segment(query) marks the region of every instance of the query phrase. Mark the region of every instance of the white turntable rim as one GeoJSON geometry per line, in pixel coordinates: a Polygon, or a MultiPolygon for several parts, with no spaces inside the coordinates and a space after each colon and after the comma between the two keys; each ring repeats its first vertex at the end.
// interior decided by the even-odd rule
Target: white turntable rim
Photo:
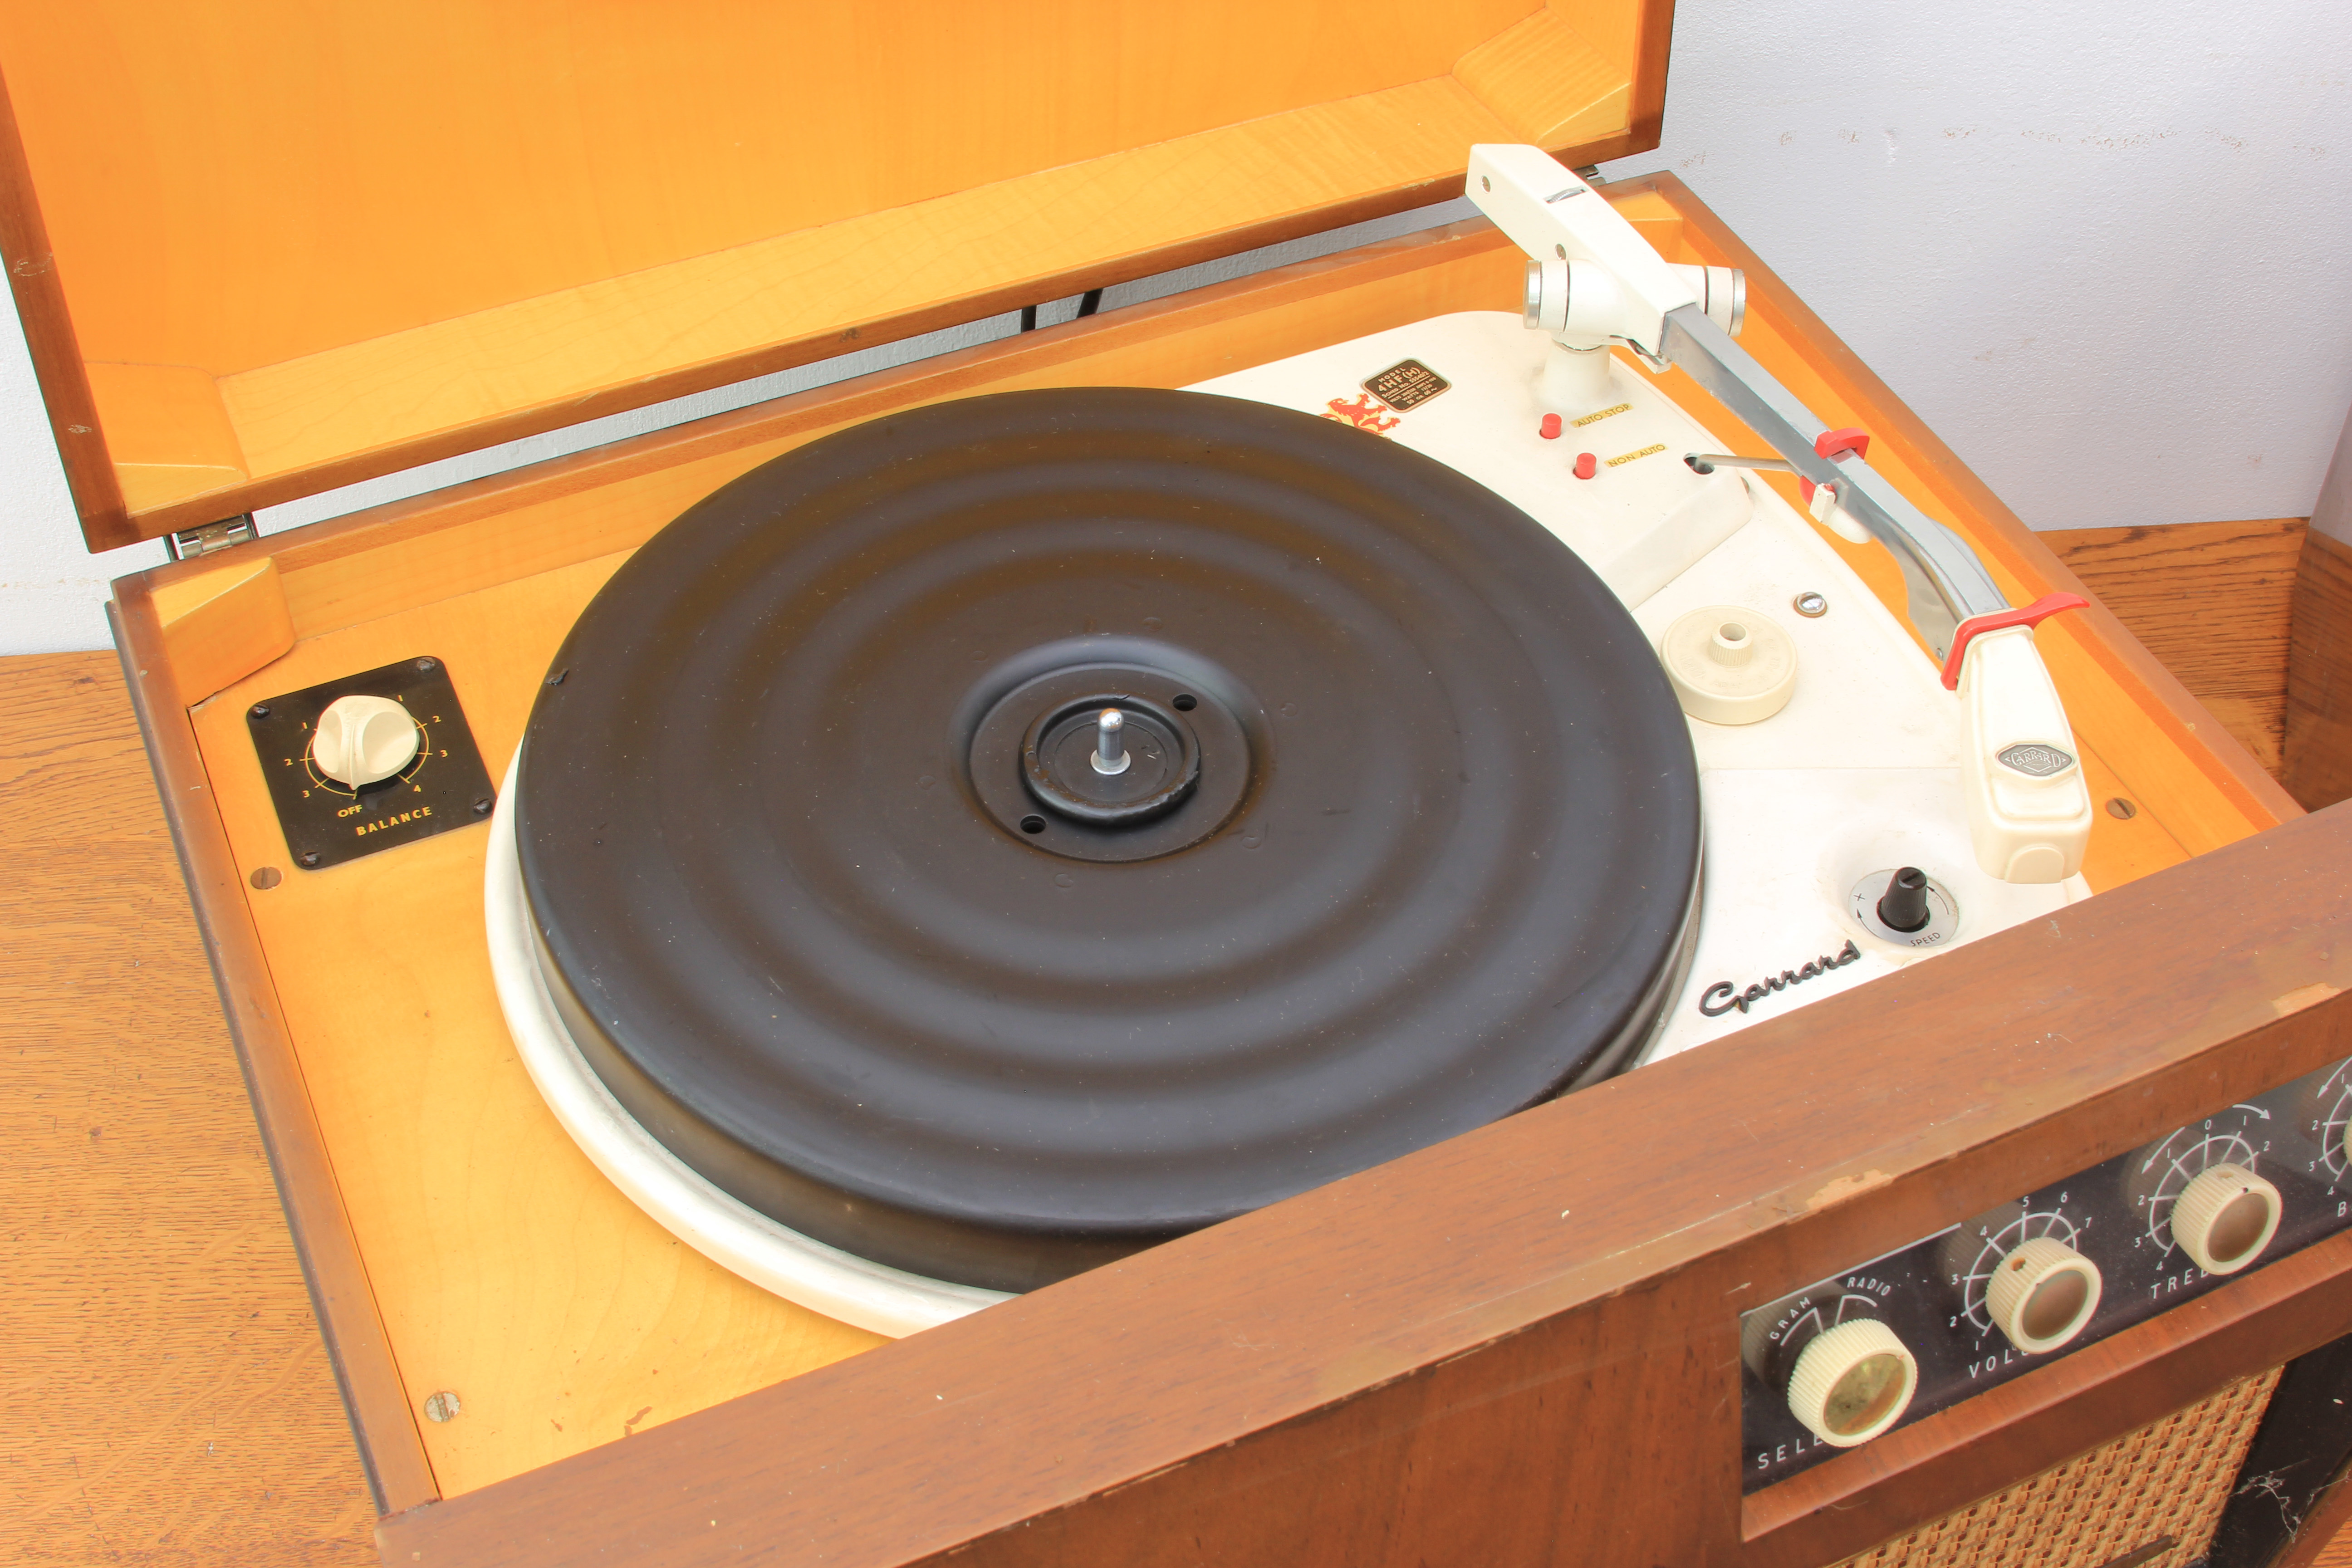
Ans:
{"type": "Polygon", "coordinates": [[[539,965],[518,855],[513,804],[517,797],[519,754],[506,773],[492,822],[485,878],[485,909],[489,954],[499,1005],[518,1053],[545,1103],[574,1143],[626,1197],[688,1246],[748,1281],[810,1310],[877,1333],[898,1338],[955,1319],[1009,1298],[1004,1292],[930,1279],[857,1257],[793,1230],[734,1198],[679,1160],[632,1119],[589,1067],[563,1025],[539,965]]]}

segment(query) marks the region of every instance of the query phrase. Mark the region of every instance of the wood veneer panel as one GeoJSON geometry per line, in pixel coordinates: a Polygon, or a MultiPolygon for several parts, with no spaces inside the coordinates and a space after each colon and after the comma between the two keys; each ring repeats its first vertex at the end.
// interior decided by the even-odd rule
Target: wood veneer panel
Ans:
{"type": "Polygon", "coordinates": [[[2283,780],[2298,799],[2314,808],[2352,796],[2352,547],[2315,531],[2306,538],[2293,594],[2291,645],[2287,673],[2283,780]]]}
{"type": "Polygon", "coordinates": [[[494,780],[504,775],[551,657],[585,604],[624,558],[618,552],[426,603],[301,641],[289,655],[227,688],[191,714],[232,861],[241,873],[274,868],[283,879],[267,890],[244,889],[245,910],[270,959],[277,1011],[292,1047],[409,1411],[442,1389],[460,1395],[457,1419],[415,1426],[440,1493],[452,1496],[598,1445],[643,1436],[661,1423],[868,1349],[883,1341],[757,1289],[684,1244],[635,1205],[589,1161],[550,1112],[509,1037],[490,973],[482,893],[489,826],[473,822],[400,849],[312,872],[291,866],[262,769],[243,715],[251,703],[351,672],[429,654],[441,659],[494,780]]]}
{"type": "MultiPolygon", "coordinates": [[[[392,1562],[694,1563],[730,1561],[741,1546],[839,1563],[1183,1561],[1292,1562],[1294,1513],[1348,1531],[1354,1563],[1405,1562],[1439,1542],[1453,1561],[1729,1563],[1741,1555],[1729,1487],[1738,1411],[1734,1314],[2013,1194],[2137,1145],[2203,1110],[2352,1051],[2352,806],[2307,817],[1697,1050],[1103,1269],[646,1434],[384,1523],[380,1537],[392,1562]],[[1465,1497],[1513,1473],[1503,1456],[1541,1473],[1529,1505],[1570,1537],[1465,1497]],[[1679,1134],[1706,1157],[1661,1161],[1657,1152],[1679,1134]],[[1557,1443],[1568,1430],[1609,1432],[1608,1442],[1557,1443]],[[1590,1523],[1601,1498],[1619,1523],[1590,1523]]],[[[2322,1314],[2344,1302],[2342,1241],[2267,1268],[2232,1290],[2303,1281],[2279,1311],[2322,1314]]],[[[2093,1445],[2146,1419],[2094,1399],[2075,1436],[2093,1445]]],[[[2215,1333],[2212,1355],[2242,1355],[2243,1334],[2215,1333]]]]}
{"type": "Polygon", "coordinates": [[[0,1268],[0,1390],[16,1416],[0,1426],[0,1559],[30,1567],[129,1561],[164,1565],[232,1563],[263,1568],[373,1563],[373,1506],[242,1087],[115,658],[97,652],[0,659],[0,855],[10,879],[0,917],[0,1184],[9,1220],[0,1268]]]}
{"type": "Polygon", "coordinates": [[[101,434],[97,407],[43,216],[35,197],[13,100],[0,83],[0,265],[5,267],[27,346],[39,378],[54,438],[89,547],[94,552],[135,542],[143,536],[131,523],[101,434]]]}
{"type": "Polygon", "coordinates": [[[416,1505],[438,1496],[341,1199],[338,1184],[275,994],[268,964],[243,900],[243,877],[228,849],[205,766],[178,695],[150,589],[138,578],[118,581],[111,613],[127,682],[216,985],[318,1319],[378,1506],[386,1511],[416,1505]]]}
{"type": "Polygon", "coordinates": [[[515,6],[444,0],[392,12],[320,12],[288,0],[240,0],[225,14],[136,0],[0,14],[0,53],[16,87],[25,154],[62,258],[57,274],[81,344],[37,345],[36,363],[75,443],[116,465],[79,490],[95,544],[195,525],[398,468],[1035,302],[1456,195],[1467,145],[1535,138],[1582,163],[1654,146],[1671,8],[1661,0],[1536,8],[1527,0],[1299,0],[1078,7],[1064,0],[691,6],[654,27],[619,0],[515,6]]]}
{"type": "Polygon", "coordinates": [[[2270,773],[2281,770],[2293,593],[2306,520],[2289,519],[2042,531],[2042,540],[2270,773]]]}

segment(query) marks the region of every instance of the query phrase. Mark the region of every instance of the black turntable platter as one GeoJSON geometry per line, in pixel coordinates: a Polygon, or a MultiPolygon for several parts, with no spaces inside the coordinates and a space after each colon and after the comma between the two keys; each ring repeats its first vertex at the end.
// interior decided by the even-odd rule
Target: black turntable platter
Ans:
{"type": "Polygon", "coordinates": [[[990,395],[877,419],[770,462],[705,499],[639,550],[579,618],[529,723],[516,807],[523,880],[559,1009],[593,1070],[644,1127],[709,1181],[791,1227],[856,1254],[940,1279],[1024,1290],[1395,1157],[1627,1067],[1669,1002],[1693,924],[1700,855],[1698,777],[1681,710],[1635,622],[1587,566],[1526,514],[1443,465],[1341,424],[1244,401],[1173,391],[1094,389],[990,395]]]}

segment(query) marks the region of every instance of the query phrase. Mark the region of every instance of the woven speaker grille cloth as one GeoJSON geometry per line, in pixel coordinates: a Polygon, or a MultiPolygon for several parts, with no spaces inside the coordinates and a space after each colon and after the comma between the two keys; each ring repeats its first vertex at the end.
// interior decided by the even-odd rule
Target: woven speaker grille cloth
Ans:
{"type": "Polygon", "coordinates": [[[2211,1397],[1833,1566],[1839,1568],[2188,1568],[2208,1547],[2278,1376],[2277,1370],[2232,1384],[2211,1397]],[[2175,1543],[2143,1557],[2139,1553],[2168,1537],[2175,1543]]]}

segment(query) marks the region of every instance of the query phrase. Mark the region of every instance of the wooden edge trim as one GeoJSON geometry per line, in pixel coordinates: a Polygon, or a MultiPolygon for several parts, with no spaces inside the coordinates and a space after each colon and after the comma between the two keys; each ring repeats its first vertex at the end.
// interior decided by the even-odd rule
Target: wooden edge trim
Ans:
{"type": "Polygon", "coordinates": [[[99,420],[96,403],[32,184],[28,163],[5,81],[0,81],[0,265],[5,265],[55,440],[89,551],[95,552],[135,542],[143,537],[130,518],[99,420]]]}
{"type": "Polygon", "coordinates": [[[1809,1568],[1860,1552],[2202,1399],[2233,1381],[2266,1371],[2352,1331],[2352,1233],[2339,1232],[2204,1296],[1902,1429],[1881,1441],[1750,1496],[1742,1509],[1748,1568],[1809,1568]]]}
{"type": "Polygon", "coordinates": [[[2329,1479],[2299,1524],[2289,1545],[2271,1561],[2264,1568],[2311,1568],[2347,1529],[2352,1527],[2352,1461],[2329,1479]]]}
{"type": "Polygon", "coordinates": [[[1612,183],[1611,192],[1632,186],[1654,192],[1673,206],[1723,262],[1747,271],[1757,298],[1769,297],[1786,313],[1794,335],[1809,343],[1831,374],[1843,381],[1872,432],[1900,446],[1920,471],[1948,489],[1985,521],[1977,544],[2021,579],[2034,595],[2056,591],[2082,593],[2093,605],[2076,622],[2084,640],[2124,686],[2137,689],[2168,722],[2169,737],[2256,821],[2281,822],[2303,814],[2303,808],[2061,561],[1858,356],[1677,177],[1661,174],[1612,183]]]}
{"type": "Polygon", "coordinates": [[[2323,532],[2306,530],[2291,598],[2291,626],[2284,724],[2282,777],[2286,788],[2315,810],[2352,795],[2352,548],[2323,532]]]}
{"type": "Polygon", "coordinates": [[[1633,73],[1629,130],[1625,139],[1630,144],[1621,151],[1585,160],[1593,163],[1654,150],[1662,142],[1664,110],[1669,70],[1675,7],[1670,0],[1643,0],[1633,73]]]}
{"type": "Polygon", "coordinates": [[[193,731],[180,705],[148,587],[136,577],[118,580],[109,610],[127,684],[282,1206],[378,1511],[395,1513],[439,1496],[289,1038],[282,1024],[268,963],[239,889],[239,877],[193,731]]]}
{"type": "MultiPolygon", "coordinates": [[[[1737,1313],[2158,1136],[2200,1113],[2352,1053],[2352,804],[2293,822],[1675,1058],[978,1314],[381,1524],[391,1563],[701,1563],[730,1560],[735,1542],[850,1568],[926,1563],[983,1545],[1003,1561],[1028,1524],[1090,1510],[1096,1547],[1147,1542],[1159,1526],[1223,1506],[1239,1455],[1283,1453],[1289,1495],[1352,1497],[1370,1537],[1406,1540],[1453,1499],[1396,1484],[1419,1389],[1440,1373],[1454,1407],[1493,1410],[1492,1426],[1455,1429],[1450,1442],[1544,1438],[1555,1498],[1600,1485],[1630,1443],[1681,1457],[1723,1501],[1719,1561],[1741,1550],[1735,1481],[1740,1366],[1706,1348],[1734,1338],[1737,1313]],[[1573,1443],[1568,1395],[1543,1402],[1515,1344],[1568,1321],[1640,1329],[1551,1377],[1655,1362],[1655,1385],[1625,1390],[1625,1441],[1573,1443]],[[1297,1428],[1370,1398],[1394,1440],[1300,1446],[1297,1428]],[[1685,1123],[1697,1105],[1738,1131],[1708,1140],[1706,1160],[1658,1163],[1658,1129],[1685,1123]],[[1695,1356],[1709,1356],[1702,1398],[1660,1395],[1686,1383],[1695,1356]]],[[[1591,1542],[1590,1568],[1643,1568],[1641,1540],[1591,1542]]]]}

